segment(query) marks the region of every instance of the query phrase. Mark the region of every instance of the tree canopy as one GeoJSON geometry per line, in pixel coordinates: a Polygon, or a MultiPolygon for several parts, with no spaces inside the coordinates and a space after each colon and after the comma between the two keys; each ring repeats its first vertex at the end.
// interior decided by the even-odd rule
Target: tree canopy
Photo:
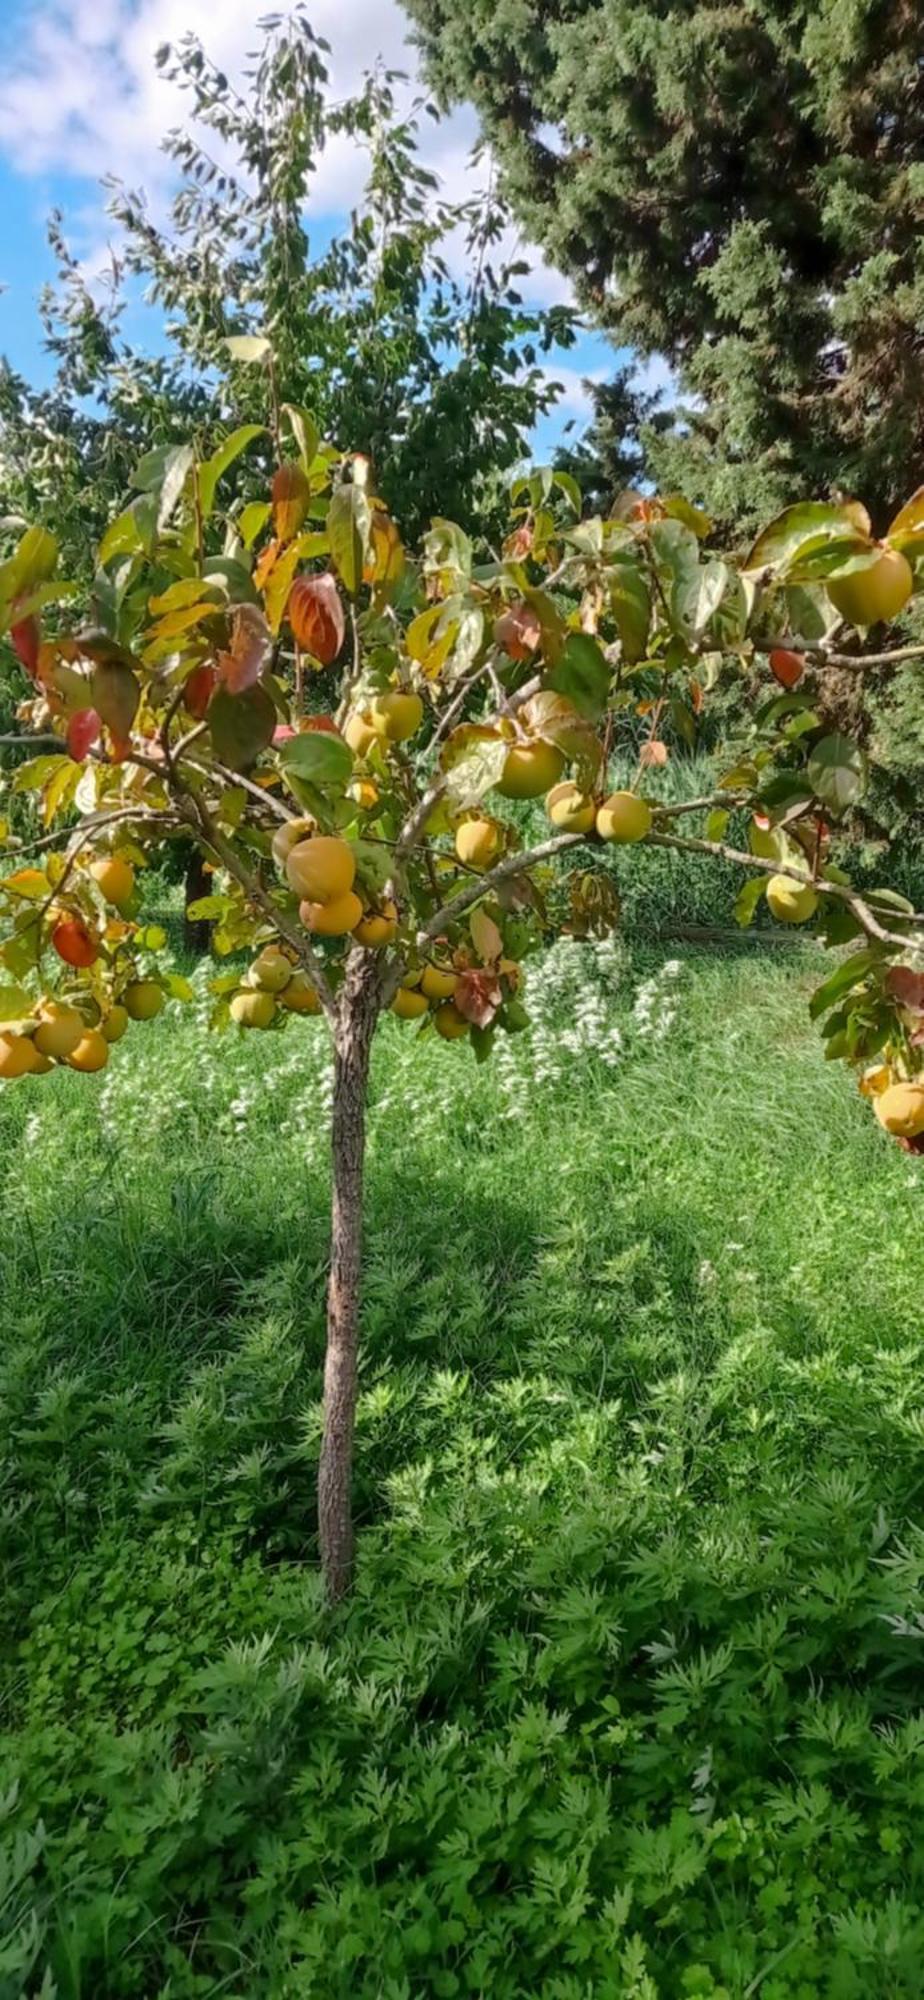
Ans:
{"type": "Polygon", "coordinates": [[[708,0],[575,0],[553,8],[538,0],[409,0],[432,80],[446,100],[472,98],[502,169],[502,189],[550,258],[573,277],[581,302],[618,342],[667,356],[678,369],[689,407],[668,435],[651,439],[650,460],[662,491],[678,485],[726,524],[754,521],[797,494],[863,491],[875,520],[885,519],[916,478],[924,439],[924,285],[919,248],[924,190],[924,107],[918,10],[904,0],[774,0],[717,8],[708,0]]]}

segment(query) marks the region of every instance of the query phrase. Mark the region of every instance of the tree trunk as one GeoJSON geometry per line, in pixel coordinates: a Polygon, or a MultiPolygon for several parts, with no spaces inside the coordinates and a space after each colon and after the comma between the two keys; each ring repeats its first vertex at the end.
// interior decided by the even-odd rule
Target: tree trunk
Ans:
{"type": "Polygon", "coordinates": [[[209,952],[211,927],[207,919],[193,919],[188,916],[189,905],[209,894],[212,886],[210,875],[206,872],[204,858],[198,847],[194,845],[190,851],[185,877],[184,896],[184,946],[191,955],[202,956],[209,952]]]}
{"type": "Polygon", "coordinates": [[[340,1599],[349,1587],[353,1558],[351,1481],[357,1386],[358,1330],[360,1294],[366,1098],[371,1044],[381,1001],[379,969],[372,954],[356,950],[348,962],[334,1026],[334,1090],[332,1116],[332,1220],[324,1384],[323,1433],[318,1480],[319,1537],[322,1567],[330,1600],[340,1599]]]}

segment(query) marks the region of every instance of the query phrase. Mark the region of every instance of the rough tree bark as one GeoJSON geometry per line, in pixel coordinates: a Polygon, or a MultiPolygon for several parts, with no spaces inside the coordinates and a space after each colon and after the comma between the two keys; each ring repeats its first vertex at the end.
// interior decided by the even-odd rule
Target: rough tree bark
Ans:
{"type": "Polygon", "coordinates": [[[319,1536],[322,1567],[330,1599],[337,1601],[349,1587],[353,1562],[352,1465],[357,1383],[366,1101],[371,1044],[381,1003],[381,978],[373,954],[357,949],[349,959],[334,1022],[334,1090],[332,1116],[332,1213],[323,1412],[323,1431],[318,1480],[319,1536]]]}

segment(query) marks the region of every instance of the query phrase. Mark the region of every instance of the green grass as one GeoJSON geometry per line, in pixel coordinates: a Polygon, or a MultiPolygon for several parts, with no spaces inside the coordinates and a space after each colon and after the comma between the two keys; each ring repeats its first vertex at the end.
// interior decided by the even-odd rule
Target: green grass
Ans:
{"type": "Polygon", "coordinates": [[[193,1015],[134,1031],[102,1078],[29,1080],[3,1092],[0,1401],[3,1602],[0,1821],[0,1998],[408,2000],[448,1995],[557,2000],[882,2000],[921,1993],[924,1739],[920,1673],[924,1610],[921,1165],[886,1143],[842,1070],[825,1066],[805,1014],[813,967],[798,956],[628,961],[618,949],[562,947],[538,971],[554,1027],[510,1042],[495,1069],[386,1021],[375,1051],[363,1371],[356,1480],[361,1545],[355,1597],[336,1617],[322,1606],[313,1554],[326,1225],[326,1052],[321,1024],[293,1022],[284,1036],[204,1038],[193,1015]]]}

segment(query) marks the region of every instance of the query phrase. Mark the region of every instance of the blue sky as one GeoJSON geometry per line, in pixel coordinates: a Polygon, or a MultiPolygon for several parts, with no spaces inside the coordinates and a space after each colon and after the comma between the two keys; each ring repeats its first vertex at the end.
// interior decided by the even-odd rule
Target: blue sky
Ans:
{"type": "MultiPolygon", "coordinates": [[[[36,298],[52,267],[45,241],[45,219],[52,206],[62,210],[69,239],[91,273],[103,263],[112,234],[99,181],[109,172],[146,189],[155,207],[169,197],[168,167],[159,150],[159,138],[182,114],[177,94],[153,71],[153,50],[192,28],[232,76],[239,75],[254,38],[261,0],[116,0],[5,0],[0,21],[0,284],[0,350],[29,380],[47,380],[50,365],[42,350],[36,298]]],[[[332,43],[332,90],[337,97],[354,87],[376,55],[413,74],[416,59],[397,0],[315,0],[309,11],[315,28],[332,43]]],[[[565,382],[566,395],[535,441],[537,456],[546,455],[570,419],[580,430],[588,407],[581,377],[606,378],[615,362],[612,348],[597,336],[586,332],[567,355],[551,357],[550,372],[565,382]]],[[[472,114],[465,109],[435,128],[423,120],[425,154],[449,196],[461,196],[473,187],[468,157],[476,129],[472,114]]],[[[326,234],[349,209],[359,190],[363,165],[354,148],[335,144],[323,157],[311,215],[318,233],[326,234]]],[[[525,286],[528,297],[548,302],[569,296],[565,282],[525,246],[535,268],[525,286]]]]}

